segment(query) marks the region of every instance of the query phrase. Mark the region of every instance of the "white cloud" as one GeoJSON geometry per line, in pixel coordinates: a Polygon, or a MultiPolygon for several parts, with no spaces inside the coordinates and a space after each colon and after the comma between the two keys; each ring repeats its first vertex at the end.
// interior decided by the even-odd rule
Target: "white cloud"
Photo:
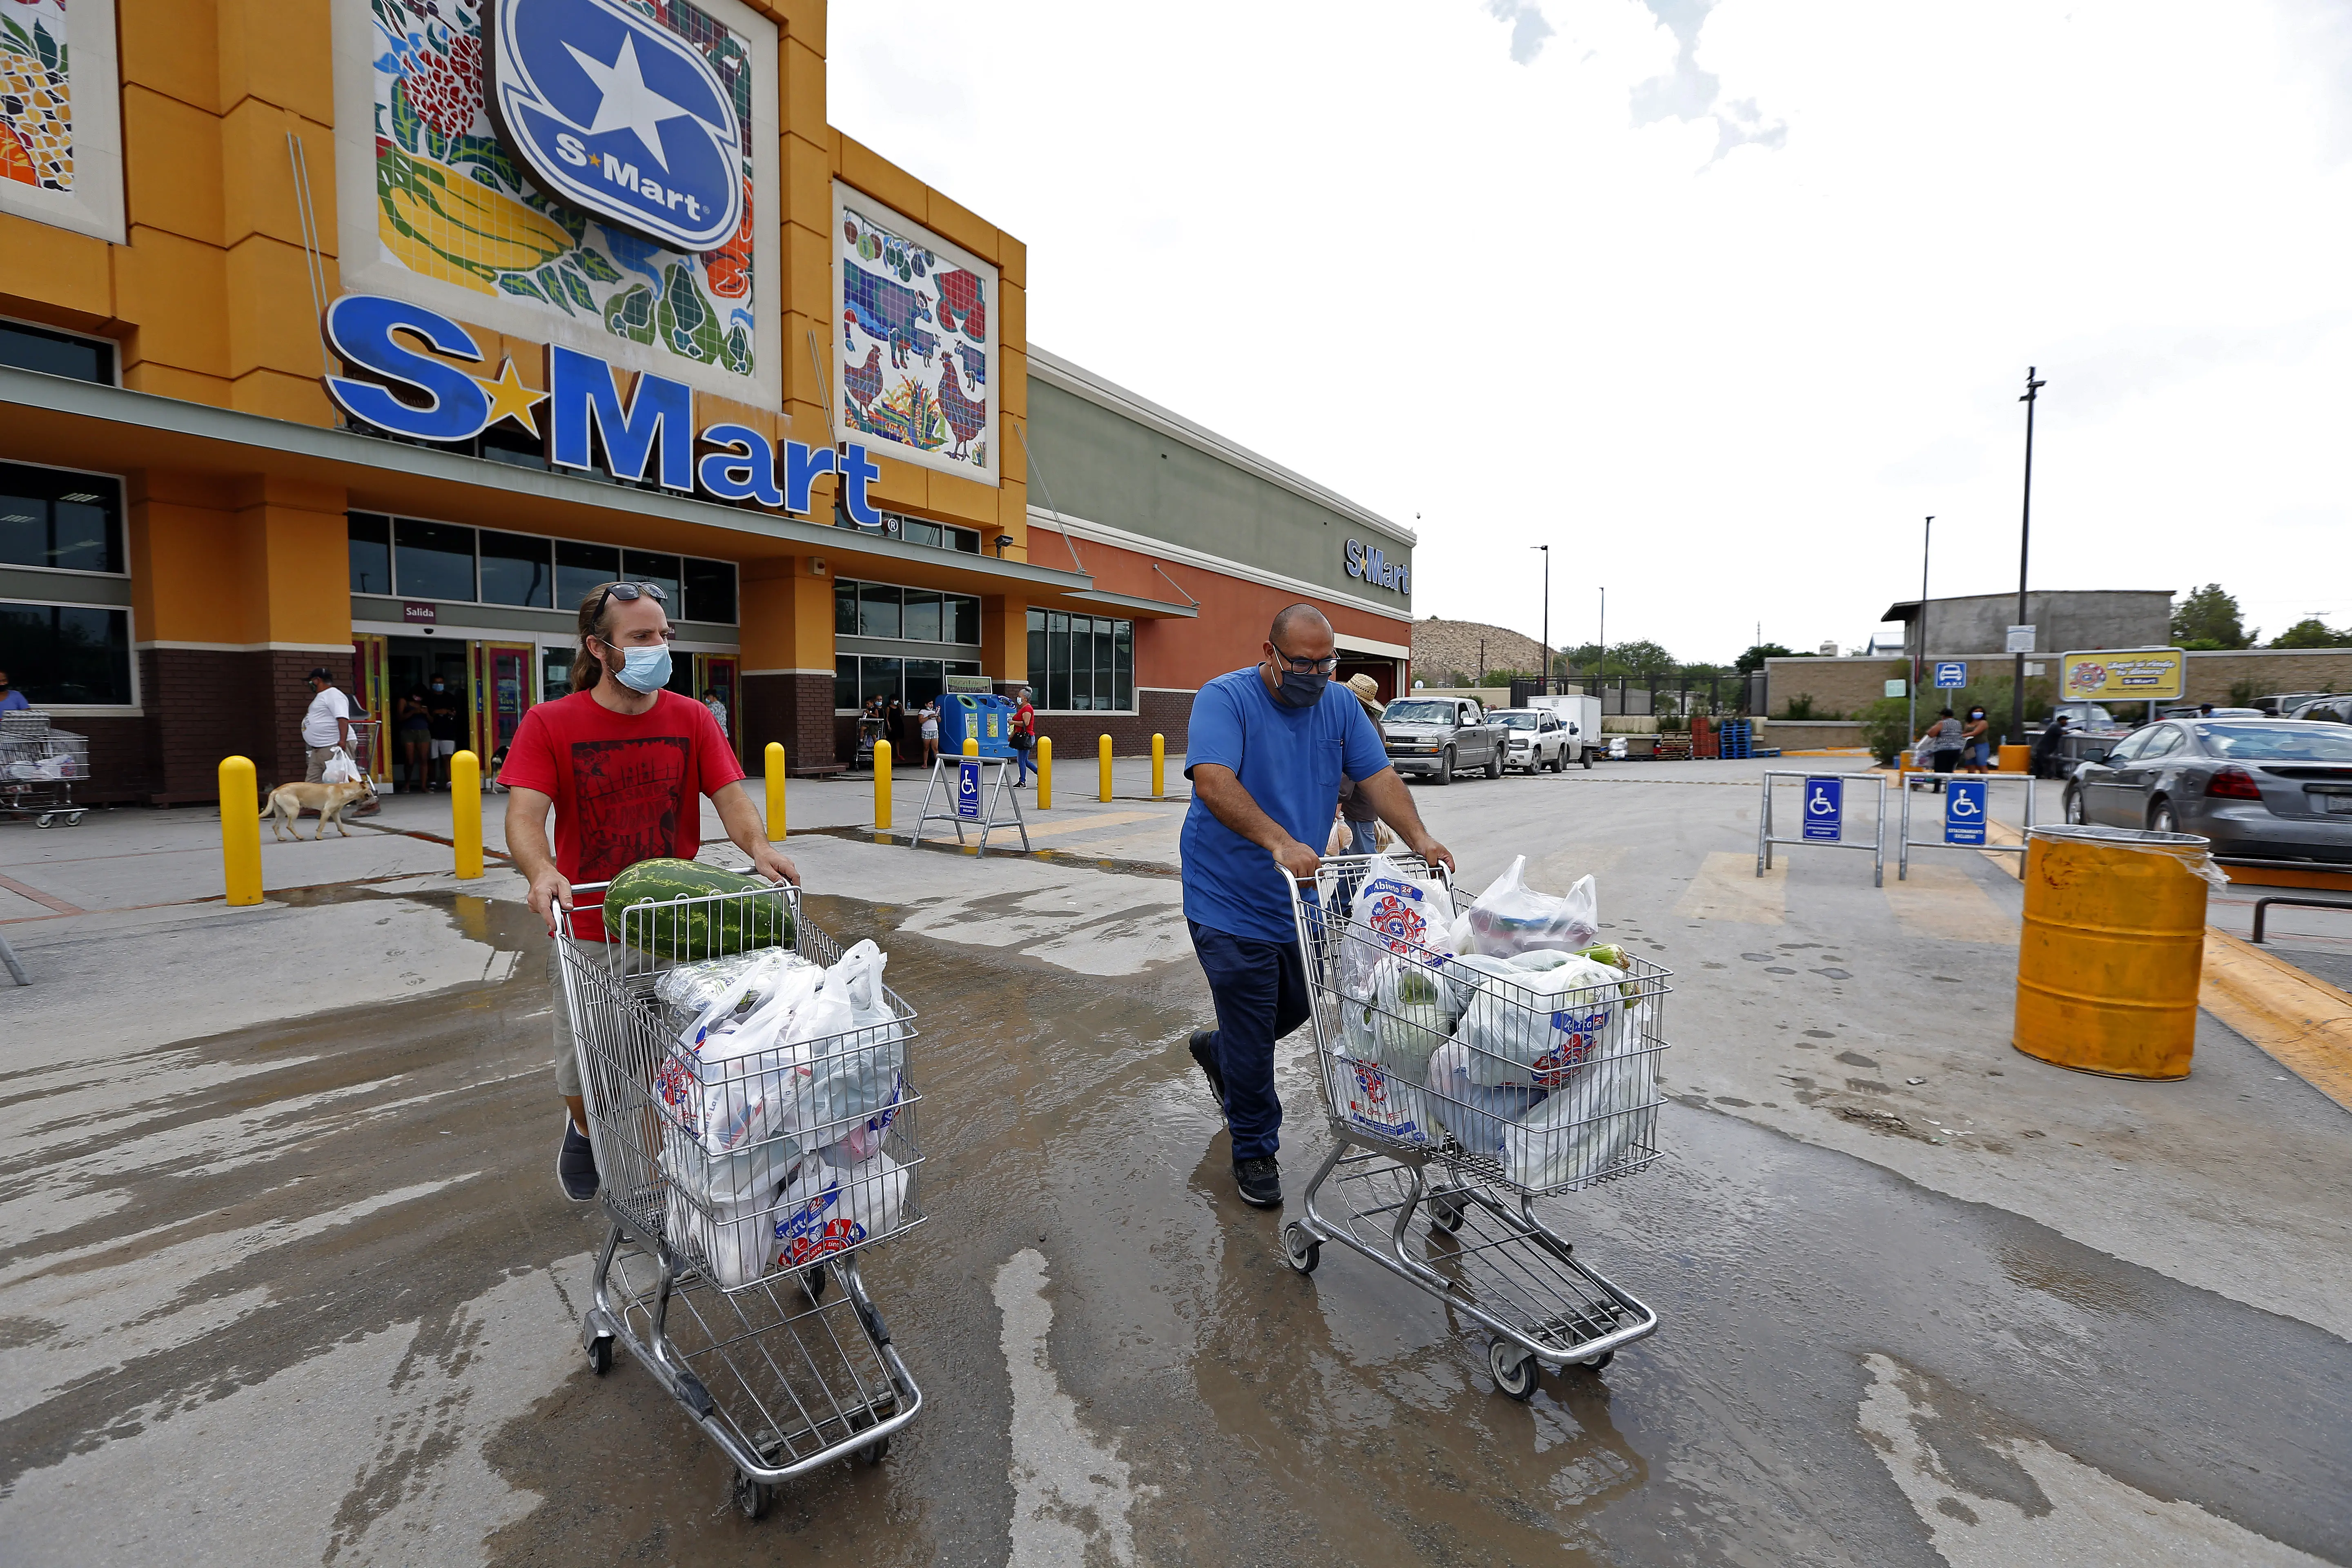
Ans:
{"type": "MultiPolygon", "coordinates": [[[[1029,243],[1034,338],[1401,520],[1423,513],[1416,608],[1537,627],[1534,576],[1491,566],[1552,542],[1555,637],[1586,638],[1595,584],[1610,586],[1612,637],[1651,637],[1687,658],[1728,658],[1753,632],[1795,646],[1861,640],[1885,603],[1916,593],[1918,518],[1937,514],[1936,593],[2014,587],[2024,367],[2040,365],[2033,576],[2038,586],[2171,586],[2218,580],[2247,598],[2270,595],[2345,507],[2339,456],[2352,403],[2352,315],[2340,279],[2352,223],[2345,34],[2317,0],[2199,7],[2179,0],[1991,0],[1905,6],[1804,0],[1559,0],[1444,6],[1366,0],[1343,10],[1207,4],[1179,13],[1062,1],[978,10],[937,0],[872,0],[831,15],[833,121],[1029,243]],[[1707,89],[1643,120],[1647,88],[1707,89]],[[1518,48],[1530,13],[1554,33],[1518,48]]],[[[2305,570],[2312,604],[2352,622],[2352,586],[2305,570]]]]}
{"type": "Polygon", "coordinates": [[[1534,0],[1486,0],[1487,12],[1496,18],[1512,24],[1509,49],[1510,58],[1517,63],[1527,64],[1535,59],[1554,30],[1534,0]]]}

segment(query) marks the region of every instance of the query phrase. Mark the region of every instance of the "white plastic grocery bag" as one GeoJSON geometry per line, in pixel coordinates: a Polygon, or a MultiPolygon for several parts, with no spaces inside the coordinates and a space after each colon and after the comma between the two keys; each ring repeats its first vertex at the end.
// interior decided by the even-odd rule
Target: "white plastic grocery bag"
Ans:
{"type": "Polygon", "coordinates": [[[1608,1043],[1611,1048],[1587,1064],[1572,1086],[1549,1096],[1518,1123],[1503,1129],[1503,1163],[1509,1179],[1519,1185],[1539,1189],[1598,1179],[1623,1159],[1649,1119],[1636,1113],[1657,1100],[1656,1055],[1634,1029],[1608,1043]]]}
{"type": "Polygon", "coordinates": [[[1429,1116],[1428,1099],[1422,1085],[1370,1061],[1357,1061],[1345,1057],[1327,1057],[1323,1064],[1330,1084],[1332,1100],[1342,1119],[1353,1126],[1394,1142],[1419,1143],[1441,1142],[1440,1133],[1429,1116]]]}
{"type": "Polygon", "coordinates": [[[1566,962],[1541,972],[1513,964],[1507,975],[1486,974],[1466,998],[1453,1038],[1468,1047],[1467,1069],[1472,1082],[1484,1085],[1516,1084],[1556,1091],[1570,1083],[1588,1062],[1627,1031],[1623,973],[1589,959],[1564,954],[1566,962]]]}
{"type": "Polygon", "coordinates": [[[1546,1099],[1545,1091],[1526,1085],[1507,1086],[1482,1085],[1473,1082],[1469,1072],[1470,1050],[1459,1042],[1451,1042],[1431,1056],[1427,1078],[1429,1108],[1465,1151],[1490,1158],[1503,1158],[1503,1140],[1507,1127],[1546,1099]]]}
{"type": "Polygon", "coordinates": [[[904,1058],[904,1027],[892,1014],[882,983],[887,958],[870,940],[854,945],[827,971],[818,990],[795,1015],[788,1039],[805,1052],[809,1076],[810,1130],[819,1142],[830,1142],[853,1131],[852,1124],[871,1118],[895,1099],[904,1058]]]}
{"type": "Polygon", "coordinates": [[[1375,963],[1362,997],[1343,999],[1340,1007],[1348,1055],[1391,1068],[1411,1085],[1423,1081],[1430,1054],[1446,1042],[1455,1017],[1446,1007],[1447,989],[1437,973],[1419,962],[1388,953],[1375,963]]]}
{"type": "Polygon", "coordinates": [[[1441,878],[1433,873],[1412,874],[1386,856],[1376,856],[1364,864],[1363,879],[1350,897],[1337,979],[1343,996],[1367,1000],[1372,971],[1384,956],[1394,955],[1433,963],[1437,957],[1425,950],[1438,946],[1453,917],[1450,897],[1441,878]]]}
{"type": "Polygon", "coordinates": [[[798,1135],[812,1130],[807,1055],[790,1041],[790,1026],[808,1007],[824,973],[812,965],[795,964],[782,949],[768,964],[750,966],[711,1001],[667,1053],[656,1074],[656,1090],[709,1157],[742,1152],[782,1135],[798,1135]],[[766,989],[767,998],[746,1016],[735,1016],[736,1005],[755,986],[766,989]]]}
{"type": "Polygon", "coordinates": [[[680,1189],[673,1185],[667,1195],[666,1219],[671,1247],[704,1260],[712,1279],[723,1289],[732,1289],[760,1279],[768,1268],[772,1222],[770,1212],[775,1201],[775,1189],[741,1201],[713,1203],[708,1215],[688,1200],[680,1189]]]}
{"type": "Polygon", "coordinates": [[[1475,900],[1467,913],[1468,938],[1478,952],[1505,957],[1530,949],[1577,950],[1594,944],[1599,933],[1596,883],[1591,875],[1579,879],[1564,898],[1541,893],[1527,887],[1523,876],[1526,858],[1523,854],[1475,900]]]}
{"type": "Polygon", "coordinates": [[[364,775],[352,757],[341,746],[336,746],[333,750],[321,773],[322,781],[328,784],[357,783],[364,775]]]}
{"type": "Polygon", "coordinates": [[[778,1268],[801,1268],[897,1229],[902,1218],[909,1181],[907,1170],[887,1155],[877,1153],[872,1159],[848,1167],[834,1166],[816,1157],[805,1158],[783,1188],[772,1227],[772,1257],[778,1268]]]}

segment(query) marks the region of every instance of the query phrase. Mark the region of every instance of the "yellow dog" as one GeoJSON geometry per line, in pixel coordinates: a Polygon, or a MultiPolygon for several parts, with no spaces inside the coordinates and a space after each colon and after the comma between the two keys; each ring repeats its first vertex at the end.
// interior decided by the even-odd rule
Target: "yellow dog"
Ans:
{"type": "Polygon", "coordinates": [[[272,789],[259,816],[272,820],[274,839],[283,841],[289,827],[293,828],[293,837],[299,840],[299,817],[305,809],[318,813],[319,826],[313,836],[314,841],[321,837],[331,818],[341,837],[349,837],[341,814],[353,803],[376,798],[372,780],[364,777],[357,782],[335,784],[313,783],[289,783],[272,789]]]}

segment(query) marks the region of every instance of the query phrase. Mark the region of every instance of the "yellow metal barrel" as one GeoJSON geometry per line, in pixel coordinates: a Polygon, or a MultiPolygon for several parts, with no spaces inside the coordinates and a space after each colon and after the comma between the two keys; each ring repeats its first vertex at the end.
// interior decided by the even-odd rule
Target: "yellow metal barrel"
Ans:
{"type": "Polygon", "coordinates": [[[2031,829],[2024,874],[2025,897],[2012,1042],[2021,1052],[2055,1065],[2113,1076],[2153,1079],[2184,1079],[2190,1069],[2203,952],[2209,841],[2201,837],[2087,826],[2048,826],[2031,829]]]}

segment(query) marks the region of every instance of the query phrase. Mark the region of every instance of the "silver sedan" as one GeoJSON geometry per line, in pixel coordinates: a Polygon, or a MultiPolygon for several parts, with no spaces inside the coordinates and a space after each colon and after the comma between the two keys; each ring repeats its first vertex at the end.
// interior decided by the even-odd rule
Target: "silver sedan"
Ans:
{"type": "Polygon", "coordinates": [[[2352,728],[2291,721],[2188,719],[2160,721],[2132,732],[2102,760],[2081,763],[2071,774],[2063,799],[2069,822],[2197,834],[2211,839],[2216,854],[2239,858],[2352,862],[2352,728]]]}

